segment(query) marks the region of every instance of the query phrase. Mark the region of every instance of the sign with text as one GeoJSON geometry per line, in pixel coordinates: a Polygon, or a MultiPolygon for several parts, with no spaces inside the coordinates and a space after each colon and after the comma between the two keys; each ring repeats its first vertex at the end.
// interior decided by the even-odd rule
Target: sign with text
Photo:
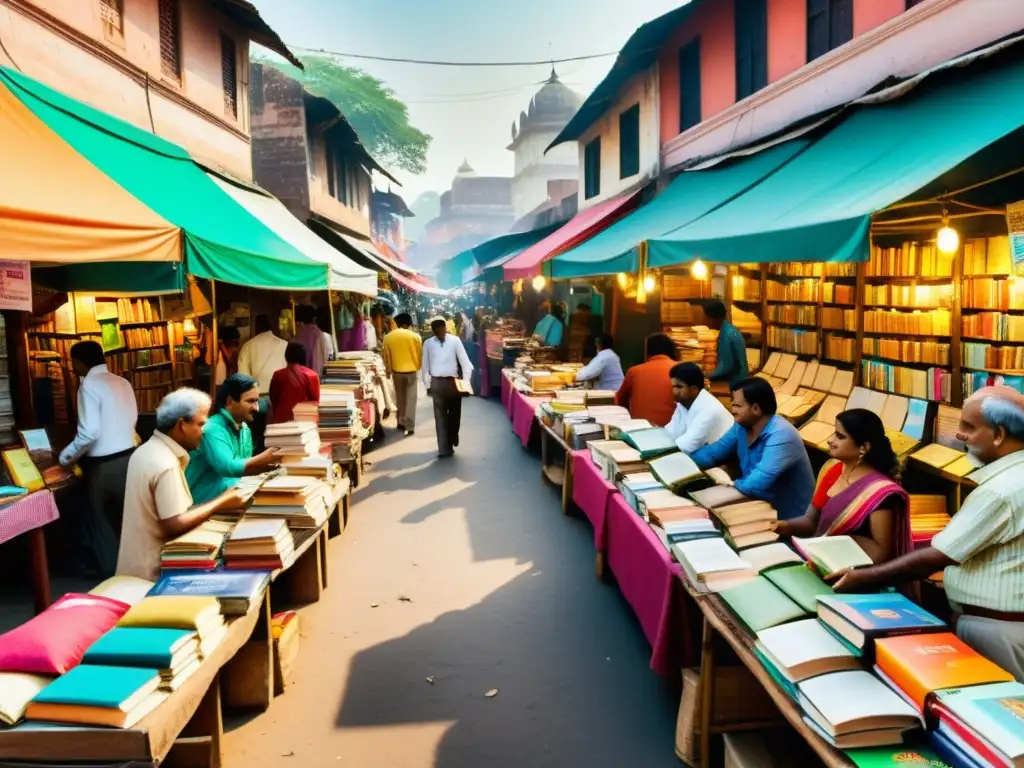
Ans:
{"type": "Polygon", "coordinates": [[[30,265],[29,261],[0,261],[0,309],[32,312],[32,291],[30,265]]]}
{"type": "Polygon", "coordinates": [[[1024,263],[1024,201],[1007,204],[1006,215],[1011,255],[1014,266],[1024,263]]]}

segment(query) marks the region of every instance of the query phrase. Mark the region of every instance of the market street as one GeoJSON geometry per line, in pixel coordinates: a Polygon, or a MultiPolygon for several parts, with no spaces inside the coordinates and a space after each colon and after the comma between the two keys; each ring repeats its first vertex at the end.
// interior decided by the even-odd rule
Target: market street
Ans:
{"type": "Polygon", "coordinates": [[[602,584],[593,577],[592,529],[584,518],[563,518],[557,491],[540,483],[539,461],[521,448],[498,401],[472,398],[465,403],[461,446],[454,460],[438,463],[430,401],[420,396],[416,437],[403,439],[389,429],[386,446],[368,456],[369,467],[363,486],[355,492],[348,531],[329,548],[330,582],[321,602],[301,610],[302,647],[293,683],[265,714],[247,722],[229,721],[224,752],[228,768],[353,765],[359,768],[497,766],[676,766],[672,749],[677,701],[676,683],[662,680],[648,668],[650,649],[632,613],[613,584],[602,584]]]}

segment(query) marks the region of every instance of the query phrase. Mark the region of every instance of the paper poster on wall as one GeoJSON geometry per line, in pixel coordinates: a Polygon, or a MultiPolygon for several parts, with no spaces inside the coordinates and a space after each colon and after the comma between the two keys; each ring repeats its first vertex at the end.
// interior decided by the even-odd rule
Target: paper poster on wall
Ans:
{"type": "Polygon", "coordinates": [[[0,309],[32,312],[32,292],[30,266],[29,261],[0,261],[0,309]]]}
{"type": "Polygon", "coordinates": [[[1024,201],[1007,204],[1006,212],[1010,249],[1014,266],[1024,262],[1024,201]]]}

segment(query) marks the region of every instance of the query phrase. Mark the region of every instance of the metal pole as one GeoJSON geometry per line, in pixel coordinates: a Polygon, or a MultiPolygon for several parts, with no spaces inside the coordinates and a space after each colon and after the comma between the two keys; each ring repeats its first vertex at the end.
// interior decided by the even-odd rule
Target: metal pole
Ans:
{"type": "Polygon", "coordinates": [[[338,338],[336,328],[335,314],[333,308],[332,297],[332,293],[329,289],[327,292],[328,302],[328,311],[330,318],[331,335],[333,344],[334,353],[336,358],[339,351],[338,344],[338,338]]]}
{"type": "Polygon", "coordinates": [[[217,367],[219,359],[219,345],[218,330],[217,307],[215,282],[212,278],[210,281],[212,315],[211,324],[212,354],[210,368],[210,379],[211,397],[215,398],[217,390],[216,375],[217,367]]]}

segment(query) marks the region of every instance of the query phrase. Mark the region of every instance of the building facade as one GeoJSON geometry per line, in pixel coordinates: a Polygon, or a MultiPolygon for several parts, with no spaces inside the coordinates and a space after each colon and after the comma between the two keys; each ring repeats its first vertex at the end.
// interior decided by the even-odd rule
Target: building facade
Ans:
{"type": "Polygon", "coordinates": [[[198,161],[247,181],[252,179],[248,93],[249,41],[259,42],[299,64],[253,6],[244,0],[0,0],[0,39],[6,52],[0,49],[0,64],[19,70],[94,107],[185,147],[198,161]]]}
{"type": "Polygon", "coordinates": [[[582,103],[581,97],[560,81],[554,69],[551,76],[532,99],[528,108],[512,126],[512,141],[508,148],[515,156],[515,173],[512,183],[512,199],[516,220],[521,219],[550,201],[549,188],[552,183],[579,181],[579,161],[575,143],[568,142],[547,151],[551,143],[573,116],[582,103]]]}
{"type": "Polygon", "coordinates": [[[390,190],[374,190],[371,195],[370,213],[371,217],[371,236],[375,242],[382,242],[400,253],[404,252],[407,244],[404,229],[404,219],[409,218],[414,218],[415,214],[410,210],[402,197],[390,190]]]}

